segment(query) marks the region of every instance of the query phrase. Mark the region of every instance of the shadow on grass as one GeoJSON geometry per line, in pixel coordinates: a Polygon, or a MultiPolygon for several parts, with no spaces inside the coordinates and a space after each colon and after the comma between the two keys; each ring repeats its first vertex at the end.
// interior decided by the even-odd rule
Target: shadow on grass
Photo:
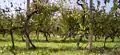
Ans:
{"type": "MultiPolygon", "coordinates": [[[[64,41],[58,40],[48,40],[50,41],[42,40],[38,40],[34,39],[33,41],[32,39],[32,42],[36,42],[45,43],[76,43],[78,41],[76,40],[68,40],[64,41]]],[[[21,40],[16,40],[14,41],[21,42],[26,42],[21,40]]],[[[87,43],[87,41],[83,40],[84,41],[79,41],[83,43],[87,43]]]]}
{"type": "Polygon", "coordinates": [[[11,40],[1,39],[0,38],[0,42],[7,42],[11,40]]]}
{"type": "MultiPolygon", "coordinates": [[[[50,41],[42,40],[32,39],[32,42],[36,42],[49,43],[51,42],[56,43],[76,43],[77,42],[76,38],[75,40],[64,40],[66,41],[58,40],[48,40],[50,41]]],[[[0,39],[0,42],[7,42],[11,41],[11,39],[0,39]]],[[[83,43],[87,43],[89,41],[85,40],[81,40],[83,41],[80,41],[80,44],[82,42],[83,43]]],[[[20,40],[16,40],[15,38],[15,41],[20,42],[24,42],[26,41],[20,40]]],[[[104,40],[100,40],[98,41],[92,41],[95,42],[104,42],[104,40]]],[[[120,41],[115,41],[112,43],[120,43],[120,41]]],[[[113,41],[108,41],[105,43],[111,43],[113,41]]]]}
{"type": "MultiPolygon", "coordinates": [[[[43,40],[32,39],[32,42],[36,42],[47,43],[53,42],[54,43],[75,43],[79,40],[73,39],[75,40],[64,40],[66,41],[58,40],[51,40],[47,41],[42,39],[43,40]]],[[[83,40],[79,42],[85,43],[89,42],[87,40],[83,40]]],[[[98,41],[92,41],[95,42],[104,42],[104,40],[100,40],[98,41]]],[[[20,42],[25,42],[22,40],[14,40],[20,42]]],[[[115,41],[112,43],[120,43],[120,41],[115,41]]],[[[106,41],[106,43],[111,43],[113,41],[106,41]]]]}
{"type": "MultiPolygon", "coordinates": [[[[56,53],[60,51],[64,52],[67,51],[73,52],[74,51],[85,51],[85,53],[88,53],[88,49],[86,48],[80,48],[80,49],[73,47],[64,47],[58,48],[44,47],[37,47],[36,49],[32,49],[32,48],[28,50],[25,49],[27,48],[23,48],[17,47],[15,49],[11,49],[10,46],[5,46],[7,47],[0,47],[0,51],[1,50],[5,48],[6,48],[7,51],[4,52],[7,52],[8,51],[15,55],[19,53],[20,52],[29,52],[36,51],[40,51],[40,50],[44,52],[50,52],[48,53],[55,52],[56,53]]],[[[92,52],[89,53],[102,54],[103,54],[107,51],[108,52],[113,52],[111,51],[115,48],[111,48],[105,47],[106,48],[102,47],[97,47],[95,48],[92,49],[92,52]]],[[[117,53],[119,53],[118,51],[117,53]]],[[[120,48],[119,47],[119,49],[120,49],[120,48]]]]}

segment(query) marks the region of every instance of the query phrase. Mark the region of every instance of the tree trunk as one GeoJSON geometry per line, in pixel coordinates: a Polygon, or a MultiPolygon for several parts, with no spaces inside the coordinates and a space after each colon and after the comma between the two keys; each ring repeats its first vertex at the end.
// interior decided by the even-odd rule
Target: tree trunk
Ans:
{"type": "Polygon", "coordinates": [[[93,33],[92,29],[93,25],[92,26],[93,22],[93,16],[92,12],[93,4],[93,0],[90,0],[90,15],[91,13],[90,18],[89,28],[89,32],[88,43],[88,48],[91,52],[92,48],[92,43],[93,33]]]}
{"type": "Polygon", "coordinates": [[[5,29],[3,29],[3,37],[5,37],[5,29]]]}
{"type": "Polygon", "coordinates": [[[25,35],[21,36],[22,41],[25,41],[24,36],[25,35]]]}
{"type": "MultiPolygon", "coordinates": [[[[28,40],[29,36],[28,27],[28,22],[30,21],[26,20],[25,23],[24,28],[26,41],[26,48],[29,49],[30,47],[29,38],[28,40]]],[[[27,14],[26,18],[28,19],[29,9],[30,11],[29,7],[30,3],[30,0],[27,0],[27,11],[26,16],[27,14]]]]}
{"type": "Polygon", "coordinates": [[[36,34],[37,39],[39,42],[39,29],[37,27],[36,34]]]}
{"type": "Polygon", "coordinates": [[[32,42],[29,37],[29,27],[28,29],[29,25],[28,27],[29,20],[32,14],[30,14],[30,10],[29,6],[30,4],[30,0],[27,0],[27,11],[26,16],[27,14],[26,18],[27,18],[24,25],[25,36],[26,40],[26,48],[29,49],[30,49],[30,43],[34,49],[35,49],[34,43],[33,45],[32,42]]]}
{"type": "MultiPolygon", "coordinates": [[[[28,22],[29,24],[28,18],[25,22],[25,24],[24,28],[25,32],[26,44],[26,48],[29,49],[30,49],[30,43],[34,49],[36,48],[34,44],[32,42],[29,37],[29,33],[28,22]]],[[[29,18],[31,17],[26,17],[29,18]]]]}
{"type": "MultiPolygon", "coordinates": [[[[26,43],[26,48],[29,49],[30,49],[29,37],[28,28],[27,24],[25,24],[24,29],[25,29],[25,33],[26,43]]],[[[25,21],[25,23],[26,23],[26,22],[25,21]]]]}
{"type": "Polygon", "coordinates": [[[12,44],[12,49],[16,48],[15,47],[14,42],[13,34],[13,30],[10,29],[10,32],[12,44]]]}
{"type": "Polygon", "coordinates": [[[105,49],[106,46],[106,42],[109,37],[107,36],[105,36],[104,47],[105,49]]]}
{"type": "Polygon", "coordinates": [[[47,42],[48,40],[48,38],[47,33],[44,33],[44,35],[46,39],[47,42]]]}
{"type": "Polygon", "coordinates": [[[79,37],[77,41],[77,48],[79,48],[79,44],[81,43],[78,42],[82,41],[82,37],[84,36],[77,36],[79,37]]]}

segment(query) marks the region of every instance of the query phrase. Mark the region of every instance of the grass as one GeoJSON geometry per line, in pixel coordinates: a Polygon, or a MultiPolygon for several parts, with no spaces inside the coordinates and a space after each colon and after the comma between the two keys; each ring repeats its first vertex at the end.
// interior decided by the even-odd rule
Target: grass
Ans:
{"type": "Polygon", "coordinates": [[[60,38],[50,38],[49,42],[45,41],[45,38],[41,37],[40,38],[39,42],[38,40],[37,42],[36,37],[31,37],[33,42],[35,45],[36,47],[37,45],[37,49],[33,50],[35,49],[26,50],[26,43],[22,41],[20,37],[15,36],[15,48],[13,51],[11,48],[11,43],[9,35],[8,37],[7,35],[4,39],[1,35],[0,42],[0,55],[120,55],[120,43],[119,39],[117,39],[116,37],[115,42],[111,42],[110,38],[106,44],[106,48],[103,48],[103,39],[102,39],[98,41],[93,41],[93,48],[92,52],[88,52],[88,50],[84,47],[87,45],[87,41],[86,40],[82,41],[80,45],[82,48],[83,49],[78,49],[76,46],[76,40],[72,39],[74,40],[68,40],[65,42],[59,41],[62,39],[60,38]]]}

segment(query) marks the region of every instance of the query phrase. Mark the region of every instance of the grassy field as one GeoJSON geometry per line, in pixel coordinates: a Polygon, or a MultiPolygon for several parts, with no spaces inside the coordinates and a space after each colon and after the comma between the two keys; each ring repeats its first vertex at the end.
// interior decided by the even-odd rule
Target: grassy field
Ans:
{"type": "Polygon", "coordinates": [[[25,43],[26,45],[26,43],[21,40],[22,39],[16,36],[15,37],[15,46],[16,46],[14,50],[11,49],[11,41],[9,36],[8,36],[4,38],[3,39],[1,35],[0,42],[0,55],[120,55],[120,40],[117,38],[116,37],[115,42],[111,42],[111,40],[108,40],[106,44],[106,48],[103,48],[103,40],[95,41],[93,41],[93,45],[94,47],[92,51],[93,52],[89,52],[85,47],[87,45],[87,41],[86,40],[82,41],[80,45],[81,47],[81,49],[78,49],[76,46],[76,40],[72,39],[74,40],[68,40],[64,42],[60,41],[62,39],[60,38],[53,38],[51,37],[49,41],[50,42],[45,41],[45,38],[41,37],[40,38],[39,42],[38,40],[37,42],[36,37],[33,37],[32,39],[33,43],[37,46],[37,49],[33,50],[34,49],[26,50],[25,46],[26,47],[25,43]]]}

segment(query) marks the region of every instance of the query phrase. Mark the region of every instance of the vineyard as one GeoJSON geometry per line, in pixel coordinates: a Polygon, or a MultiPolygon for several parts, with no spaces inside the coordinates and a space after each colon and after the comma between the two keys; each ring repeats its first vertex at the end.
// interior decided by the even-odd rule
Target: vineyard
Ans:
{"type": "MultiPolygon", "coordinates": [[[[25,10],[20,7],[18,8],[20,9],[15,9],[16,14],[14,15],[8,15],[8,12],[10,12],[10,8],[6,7],[8,8],[4,9],[0,8],[0,55],[120,55],[120,12],[118,11],[119,9],[120,4],[119,1],[115,0],[113,0],[113,6],[109,12],[106,12],[105,6],[104,6],[100,9],[101,2],[98,0],[97,1],[97,7],[95,8],[92,0],[89,1],[89,6],[86,1],[82,0],[78,0],[76,2],[77,5],[81,7],[81,9],[76,8],[72,9],[70,9],[63,7],[62,3],[58,4],[59,5],[54,4],[50,5],[47,0],[41,1],[43,0],[33,0],[30,4],[30,0],[27,0],[26,4],[27,6],[26,13],[20,11],[25,10]],[[81,3],[79,3],[79,1],[83,2],[81,3]]],[[[107,3],[111,2],[109,1],[111,0],[104,0],[104,3],[107,7],[107,3]]],[[[13,6],[12,1],[11,3],[10,2],[12,8],[13,6]]]]}

